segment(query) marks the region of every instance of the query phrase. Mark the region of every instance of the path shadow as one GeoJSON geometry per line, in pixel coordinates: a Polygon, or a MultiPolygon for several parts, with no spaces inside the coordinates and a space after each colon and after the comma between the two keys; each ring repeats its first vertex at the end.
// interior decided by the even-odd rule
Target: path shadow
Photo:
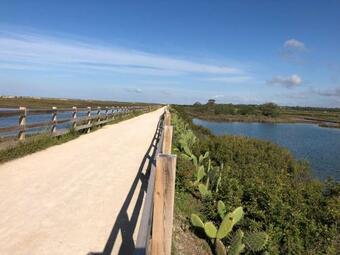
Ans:
{"type": "Polygon", "coordinates": [[[120,210],[116,220],[113,225],[111,232],[103,249],[103,251],[99,252],[90,252],[86,255],[109,255],[111,254],[120,230],[122,237],[122,241],[121,245],[119,249],[118,255],[124,255],[133,254],[135,248],[135,244],[133,239],[133,235],[135,231],[138,218],[141,213],[141,209],[148,185],[149,176],[152,164],[155,164],[155,156],[158,142],[160,138],[160,125],[161,121],[159,121],[154,135],[150,145],[139,167],[138,171],[125,200],[121,209],[120,210]],[[139,192],[130,220],[128,214],[128,209],[130,205],[131,201],[133,197],[136,192],[139,192]],[[141,186],[140,190],[136,190],[139,181],[141,181],[141,186]],[[145,170],[143,174],[143,169],[145,170]]]}

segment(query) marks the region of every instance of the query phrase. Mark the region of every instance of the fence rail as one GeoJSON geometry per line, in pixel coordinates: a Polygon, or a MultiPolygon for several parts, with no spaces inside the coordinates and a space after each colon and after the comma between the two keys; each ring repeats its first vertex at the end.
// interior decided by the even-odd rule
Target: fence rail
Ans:
{"type": "Polygon", "coordinates": [[[134,255],[171,255],[171,250],[174,202],[175,188],[176,156],[171,154],[172,144],[172,135],[173,127],[170,125],[171,121],[171,115],[167,108],[162,116],[159,132],[159,139],[157,146],[155,159],[152,165],[142,215],[141,221],[137,238],[134,255]]]}
{"type": "Polygon", "coordinates": [[[68,128],[57,129],[58,125],[68,123],[70,123],[70,128],[72,128],[76,131],[87,130],[88,133],[92,127],[103,125],[113,120],[117,115],[123,115],[136,110],[148,111],[154,108],[156,106],[134,106],[115,106],[91,108],[92,107],[82,108],[73,107],[71,108],[59,108],[55,107],[42,109],[29,109],[25,107],[20,107],[17,109],[0,111],[0,120],[13,117],[18,116],[18,125],[4,126],[0,128],[0,137],[7,133],[5,137],[10,138],[17,137],[19,141],[25,140],[26,134],[29,133],[37,133],[35,129],[50,128],[49,132],[50,132],[52,136],[58,136],[66,133],[71,130],[68,128]],[[39,121],[31,123],[27,123],[27,117],[35,115],[45,115],[47,114],[51,114],[50,120],[39,121]],[[65,118],[65,113],[70,113],[70,118],[65,118]],[[78,113],[86,114],[86,116],[78,117],[78,113]],[[63,114],[63,118],[59,119],[58,120],[59,114],[63,114]]]}

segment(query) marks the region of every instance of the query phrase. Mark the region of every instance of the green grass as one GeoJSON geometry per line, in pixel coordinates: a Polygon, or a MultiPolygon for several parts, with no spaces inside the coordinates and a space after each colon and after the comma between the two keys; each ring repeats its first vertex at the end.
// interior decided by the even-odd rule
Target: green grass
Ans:
{"type": "MultiPolygon", "coordinates": [[[[35,152],[40,151],[52,146],[61,144],[69,141],[74,139],[78,137],[83,133],[77,132],[71,130],[70,132],[66,134],[59,137],[53,137],[46,134],[42,134],[36,135],[29,137],[27,137],[25,141],[17,143],[13,146],[0,150],[0,163],[2,163],[18,158],[31,154],[35,152]]],[[[143,114],[143,111],[133,111],[129,113],[124,115],[119,115],[113,120],[106,125],[108,125],[117,123],[143,114]]],[[[91,128],[91,133],[101,128],[100,127],[99,126],[91,128]]]]}
{"type": "Polygon", "coordinates": [[[60,137],[53,137],[46,135],[37,135],[29,138],[23,142],[19,142],[16,146],[5,149],[0,151],[0,163],[4,163],[4,162],[18,158],[47,148],[51,146],[61,144],[76,138],[81,134],[72,132],[67,134],[60,137]]]}

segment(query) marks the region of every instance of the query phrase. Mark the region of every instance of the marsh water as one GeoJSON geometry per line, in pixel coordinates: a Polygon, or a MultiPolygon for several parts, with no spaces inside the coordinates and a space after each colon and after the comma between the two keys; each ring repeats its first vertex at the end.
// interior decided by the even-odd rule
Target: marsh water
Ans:
{"type": "Polygon", "coordinates": [[[330,128],[323,128],[313,124],[284,124],[262,123],[228,122],[216,122],[194,119],[193,121],[195,125],[200,125],[209,129],[214,135],[238,135],[252,137],[273,142],[279,145],[287,148],[292,152],[296,159],[302,159],[306,160],[310,163],[314,176],[322,180],[326,179],[328,176],[333,177],[336,181],[340,181],[340,129],[330,128]]]}

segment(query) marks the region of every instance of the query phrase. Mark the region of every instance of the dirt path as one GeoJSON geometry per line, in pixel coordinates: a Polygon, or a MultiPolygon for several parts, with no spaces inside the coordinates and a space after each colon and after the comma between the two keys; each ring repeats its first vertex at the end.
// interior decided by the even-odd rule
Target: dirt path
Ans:
{"type": "Polygon", "coordinates": [[[22,254],[26,255],[37,254],[99,254],[130,254],[138,229],[144,192],[141,188],[144,174],[138,174],[138,170],[149,147],[155,132],[158,121],[163,109],[161,109],[117,124],[106,126],[101,129],[71,141],[25,157],[0,165],[0,253],[6,255],[22,254]]]}

